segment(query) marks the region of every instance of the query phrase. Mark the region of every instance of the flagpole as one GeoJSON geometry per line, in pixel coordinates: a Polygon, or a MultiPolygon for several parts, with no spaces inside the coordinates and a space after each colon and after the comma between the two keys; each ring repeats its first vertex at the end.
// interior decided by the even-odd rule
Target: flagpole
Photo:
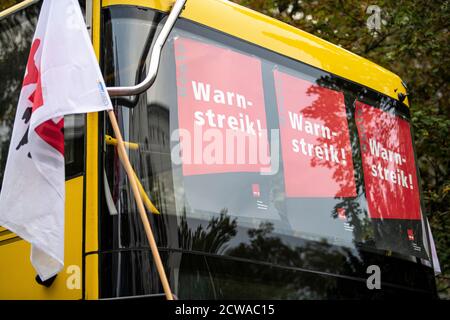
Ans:
{"type": "Polygon", "coordinates": [[[118,149],[119,157],[124,167],[128,177],[141,219],[145,230],[152,254],[167,300],[173,300],[173,296],[171,290],[161,259],[146,212],[136,179],[136,177],[127,154],[123,140],[114,111],[110,110],[108,114],[112,127],[118,143],[117,145],[118,149]]]}

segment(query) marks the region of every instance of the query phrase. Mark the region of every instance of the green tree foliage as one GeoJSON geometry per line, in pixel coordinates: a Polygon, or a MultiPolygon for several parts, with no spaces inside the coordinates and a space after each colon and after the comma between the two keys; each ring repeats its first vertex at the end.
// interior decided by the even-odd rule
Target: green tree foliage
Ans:
{"type": "Polygon", "coordinates": [[[371,1],[349,0],[233,0],[238,3],[295,26],[371,60],[399,75],[408,86],[415,143],[425,203],[425,213],[430,220],[443,273],[438,279],[438,289],[442,297],[450,298],[450,187],[449,170],[450,148],[449,140],[450,132],[449,84],[450,54],[449,32],[450,16],[450,1],[436,0],[431,1],[421,0],[375,0],[371,1]],[[370,5],[376,5],[380,10],[380,21],[379,28],[368,29],[367,22],[378,10],[370,5]]]}

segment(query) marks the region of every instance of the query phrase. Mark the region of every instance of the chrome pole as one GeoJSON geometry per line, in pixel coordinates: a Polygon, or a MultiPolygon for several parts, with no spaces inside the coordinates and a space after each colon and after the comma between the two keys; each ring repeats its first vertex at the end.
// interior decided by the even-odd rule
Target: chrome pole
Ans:
{"type": "Polygon", "coordinates": [[[187,0],[176,0],[164,25],[155,42],[150,55],[150,64],[148,73],[145,79],[140,83],[134,86],[120,87],[108,87],[107,90],[111,97],[126,96],[137,95],[149,89],[156,79],[160,62],[162,49],[169,35],[182,11],[187,0]]]}

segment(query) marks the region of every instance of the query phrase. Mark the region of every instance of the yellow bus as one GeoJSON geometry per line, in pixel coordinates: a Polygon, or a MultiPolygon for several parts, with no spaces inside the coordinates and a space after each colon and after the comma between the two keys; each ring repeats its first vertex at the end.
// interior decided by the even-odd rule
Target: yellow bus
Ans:
{"type": "MultiPolygon", "coordinates": [[[[328,42],[286,24],[225,0],[187,0],[163,44],[160,56],[154,54],[158,37],[168,23],[174,0],[79,0],[107,86],[111,88],[136,86],[149,76],[151,60],[159,66],[156,77],[142,90],[116,92],[112,99],[132,164],[143,189],[160,214],[148,214],[172,290],[179,299],[376,299],[419,297],[431,299],[437,298],[427,221],[422,210],[419,179],[415,160],[406,87],[398,76],[371,62],[328,42]]],[[[118,158],[114,136],[104,113],[65,117],[66,202],[65,221],[65,267],[56,277],[46,282],[40,281],[30,263],[30,245],[6,229],[0,227],[0,299],[105,299],[131,297],[163,298],[163,291],[125,173],[118,158]]],[[[41,5],[40,0],[14,1],[0,13],[0,189],[17,102],[31,41],[41,5]]]]}

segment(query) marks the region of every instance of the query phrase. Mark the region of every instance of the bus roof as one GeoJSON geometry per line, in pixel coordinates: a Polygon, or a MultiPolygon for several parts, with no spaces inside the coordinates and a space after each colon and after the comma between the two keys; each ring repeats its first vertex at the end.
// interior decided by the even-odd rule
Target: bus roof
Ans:
{"type": "MultiPolygon", "coordinates": [[[[292,26],[239,5],[225,0],[188,0],[182,17],[196,22],[244,40],[344,78],[367,87],[398,100],[398,93],[407,94],[399,76],[372,62],[338,46],[292,26]]],[[[103,7],[115,5],[133,5],[165,11],[169,11],[173,0],[102,0],[103,7]]],[[[403,102],[408,105],[407,99],[403,102]]]]}

